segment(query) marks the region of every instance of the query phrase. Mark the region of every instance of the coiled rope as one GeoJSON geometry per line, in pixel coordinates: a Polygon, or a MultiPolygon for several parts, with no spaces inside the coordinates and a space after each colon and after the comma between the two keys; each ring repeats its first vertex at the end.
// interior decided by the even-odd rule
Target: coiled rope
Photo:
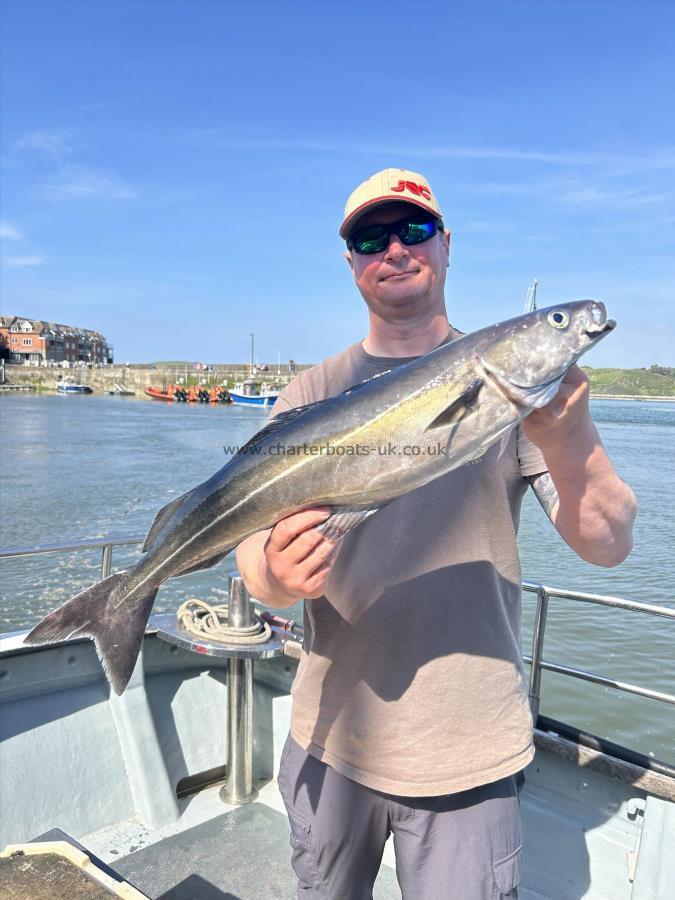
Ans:
{"type": "Polygon", "coordinates": [[[228,604],[212,606],[205,602],[196,598],[190,598],[177,609],[177,617],[180,624],[183,628],[191,633],[210,640],[235,644],[256,644],[265,642],[271,637],[272,631],[271,626],[254,613],[254,624],[241,628],[228,625],[229,613],[228,604]]]}

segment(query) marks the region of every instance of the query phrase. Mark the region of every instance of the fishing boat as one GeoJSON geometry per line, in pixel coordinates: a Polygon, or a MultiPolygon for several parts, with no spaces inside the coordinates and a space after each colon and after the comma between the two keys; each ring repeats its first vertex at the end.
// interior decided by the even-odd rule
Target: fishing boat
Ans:
{"type": "Polygon", "coordinates": [[[56,387],[56,392],[60,394],[92,394],[94,389],[90,386],[76,382],[73,376],[66,376],[59,381],[56,387]]]}
{"type": "MultiPolygon", "coordinates": [[[[24,630],[0,636],[0,849],[7,847],[0,865],[14,861],[14,874],[0,867],[5,885],[29,871],[51,879],[48,855],[63,877],[62,852],[77,860],[72,877],[106,878],[115,896],[184,899],[237,897],[246,900],[289,899],[297,895],[291,868],[288,825],[275,779],[290,717],[290,690],[304,632],[295,623],[267,613],[266,634],[256,644],[222,642],[186,631],[172,612],[151,616],[137,666],[125,694],[112,695],[91,641],[77,638],[42,647],[23,646],[24,630]],[[46,849],[42,867],[26,861],[46,849]]],[[[599,737],[539,714],[543,670],[560,673],[571,682],[590,682],[644,697],[646,703],[675,704],[675,696],[543,658],[549,605],[596,605],[606,616],[605,634],[610,635],[616,609],[658,618],[664,628],[675,627],[675,610],[666,607],[527,582],[523,583],[524,600],[536,604],[532,651],[523,659],[529,667],[529,696],[535,723],[536,757],[524,772],[521,792],[525,853],[519,900],[670,900],[675,879],[675,768],[599,737]]],[[[143,542],[143,536],[0,550],[0,559],[88,550],[102,553],[101,577],[111,574],[114,547],[143,542]]],[[[239,577],[230,576],[228,624],[248,634],[256,610],[239,577]]],[[[373,896],[378,900],[399,897],[392,846],[388,843],[373,896]]],[[[66,890],[62,897],[104,896],[66,890]]],[[[43,886],[22,896],[50,896],[43,886]]]]}
{"type": "Polygon", "coordinates": [[[241,382],[237,382],[234,387],[229,392],[232,402],[236,404],[262,407],[267,408],[271,407],[275,402],[281,390],[277,385],[257,382],[252,377],[241,382]]]}
{"type": "Polygon", "coordinates": [[[273,406],[281,390],[279,386],[270,383],[257,381],[253,377],[256,372],[267,371],[267,366],[259,366],[255,364],[255,352],[254,333],[250,333],[250,345],[249,376],[244,380],[236,383],[229,392],[232,402],[236,404],[259,407],[267,409],[273,406]]]}

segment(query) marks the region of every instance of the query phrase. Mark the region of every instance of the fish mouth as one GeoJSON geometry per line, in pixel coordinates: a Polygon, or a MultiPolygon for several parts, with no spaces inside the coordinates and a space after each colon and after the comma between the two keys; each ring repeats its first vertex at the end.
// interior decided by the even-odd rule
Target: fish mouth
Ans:
{"type": "Polygon", "coordinates": [[[616,320],[612,319],[607,319],[602,323],[597,324],[595,323],[587,325],[584,329],[584,333],[590,337],[595,338],[610,333],[616,326],[616,320]]]}
{"type": "Polygon", "coordinates": [[[616,326],[616,321],[613,319],[608,319],[605,304],[599,301],[592,301],[588,310],[583,331],[586,335],[592,339],[604,336],[612,331],[616,326]]]}

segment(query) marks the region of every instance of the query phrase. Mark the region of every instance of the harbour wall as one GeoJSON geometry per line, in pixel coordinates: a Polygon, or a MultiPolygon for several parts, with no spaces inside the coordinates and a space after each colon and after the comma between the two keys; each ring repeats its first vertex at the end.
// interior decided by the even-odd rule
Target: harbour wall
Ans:
{"type": "MultiPolygon", "coordinates": [[[[144,391],[146,387],[153,386],[161,388],[172,383],[195,384],[218,385],[225,384],[230,387],[249,376],[249,364],[240,363],[211,366],[205,371],[178,365],[159,366],[139,365],[109,365],[102,367],[64,369],[55,367],[33,367],[22,365],[8,365],[4,367],[6,385],[26,385],[40,391],[55,392],[58,384],[63,378],[72,377],[78,382],[91,386],[96,394],[114,390],[116,384],[134,393],[139,397],[146,397],[144,391]]],[[[273,370],[255,375],[255,381],[287,384],[291,377],[287,366],[281,366],[279,376],[276,365],[273,370]]],[[[297,372],[310,366],[297,366],[297,372]]]]}
{"type": "MultiPolygon", "coordinates": [[[[150,386],[161,387],[174,383],[198,384],[204,382],[207,386],[224,384],[229,387],[249,376],[249,366],[246,362],[209,366],[208,371],[200,371],[191,366],[173,364],[159,365],[133,364],[129,365],[108,365],[100,368],[68,369],[9,364],[4,367],[5,381],[8,385],[23,385],[39,391],[56,391],[56,386],[63,377],[73,376],[75,380],[90,385],[96,393],[104,393],[113,390],[116,384],[143,397],[145,388],[150,386]]],[[[669,395],[599,393],[591,390],[591,399],[675,401],[675,396],[669,395]]],[[[287,365],[280,366],[278,376],[276,366],[269,366],[269,371],[255,374],[256,381],[286,384],[292,376],[287,365]]],[[[308,365],[296,365],[296,372],[312,367],[308,365]]],[[[0,368],[0,390],[2,387],[2,368],[0,368]]]]}

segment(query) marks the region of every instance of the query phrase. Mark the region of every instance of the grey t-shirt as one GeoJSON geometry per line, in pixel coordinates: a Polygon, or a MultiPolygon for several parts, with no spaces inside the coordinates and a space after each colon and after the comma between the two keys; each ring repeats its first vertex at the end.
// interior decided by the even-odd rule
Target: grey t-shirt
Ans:
{"type": "MultiPolygon", "coordinates": [[[[481,457],[392,502],[345,537],[327,583],[325,596],[305,602],[305,645],[293,689],[291,733],[300,746],[347,777],[374,789],[403,796],[428,796],[458,792],[508,776],[523,768],[533,757],[532,726],[521,659],[521,576],[516,540],[521,502],[527,486],[525,476],[547,471],[543,456],[517,429],[499,459],[499,443],[481,457]]],[[[370,357],[359,343],[296,377],[278,398],[272,414],[334,395],[363,380],[411,360],[370,357]]]]}

